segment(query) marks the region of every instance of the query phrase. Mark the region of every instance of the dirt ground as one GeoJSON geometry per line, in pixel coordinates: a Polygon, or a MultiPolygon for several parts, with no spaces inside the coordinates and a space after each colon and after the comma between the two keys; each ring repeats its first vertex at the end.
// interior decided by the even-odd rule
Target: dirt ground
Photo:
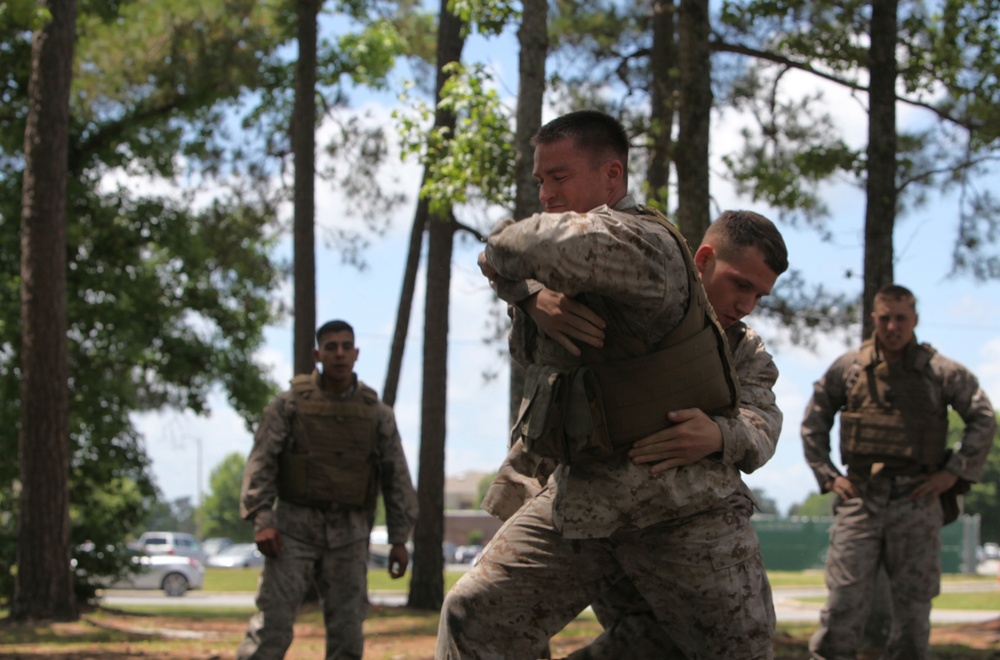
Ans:
{"type": "MultiPolygon", "coordinates": [[[[40,626],[15,626],[0,623],[0,657],[30,660],[121,660],[137,658],[144,660],[233,660],[246,621],[236,618],[201,619],[180,617],[151,617],[103,610],[86,614],[79,622],[40,626]]],[[[374,609],[366,624],[366,658],[382,660],[420,660],[433,658],[437,616],[395,608],[383,610],[374,609]]],[[[981,624],[969,624],[934,627],[932,636],[935,658],[947,660],[1000,660],[1000,619],[981,624]]],[[[298,623],[295,640],[287,656],[288,660],[312,660],[323,656],[323,627],[315,623],[298,623]]],[[[553,657],[558,658],[587,643],[596,633],[596,623],[575,622],[553,640],[553,657]]],[[[774,647],[777,659],[807,658],[806,641],[809,629],[784,629],[780,624],[774,647]]]]}

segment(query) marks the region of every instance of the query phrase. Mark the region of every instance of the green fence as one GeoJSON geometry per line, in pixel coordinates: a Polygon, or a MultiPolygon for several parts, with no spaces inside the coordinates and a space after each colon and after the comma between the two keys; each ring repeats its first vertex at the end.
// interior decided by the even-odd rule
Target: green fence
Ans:
{"type": "MultiPolygon", "coordinates": [[[[760,541],[765,565],[772,570],[796,570],[823,569],[829,538],[829,529],[833,521],[833,517],[799,517],[783,518],[772,515],[757,514],[751,519],[760,541]]],[[[979,541],[980,516],[963,515],[958,520],[942,529],[942,570],[947,573],[975,573],[975,549],[979,541]]]]}

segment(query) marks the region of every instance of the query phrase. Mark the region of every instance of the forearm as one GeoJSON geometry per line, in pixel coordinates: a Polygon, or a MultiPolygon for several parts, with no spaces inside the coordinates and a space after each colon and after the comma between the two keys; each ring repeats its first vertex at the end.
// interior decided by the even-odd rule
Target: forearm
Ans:
{"type": "Polygon", "coordinates": [[[379,441],[380,447],[380,485],[386,512],[386,524],[389,542],[396,544],[405,543],[416,520],[417,514],[416,497],[401,440],[390,412],[390,417],[384,417],[380,421],[379,441]]]}
{"type": "Polygon", "coordinates": [[[536,279],[550,289],[572,296],[583,291],[617,298],[621,301],[655,306],[665,295],[667,264],[673,262],[677,252],[676,242],[667,234],[653,236],[652,232],[641,235],[625,224],[599,214],[539,214],[515,223],[502,223],[491,233],[486,251],[486,259],[501,277],[514,281],[536,279]]]}

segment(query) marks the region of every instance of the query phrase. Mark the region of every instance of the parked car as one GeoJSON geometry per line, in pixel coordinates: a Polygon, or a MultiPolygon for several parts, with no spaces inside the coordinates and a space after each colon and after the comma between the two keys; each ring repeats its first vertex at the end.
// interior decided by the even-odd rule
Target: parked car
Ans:
{"type": "Polygon", "coordinates": [[[211,567],[228,568],[240,568],[259,567],[264,565],[264,557],[260,552],[254,543],[233,544],[207,560],[207,565],[211,567]]]}
{"type": "Polygon", "coordinates": [[[136,543],[137,548],[149,555],[163,554],[170,555],[175,555],[195,558],[202,566],[206,562],[207,556],[202,546],[196,537],[191,534],[176,532],[151,531],[142,533],[136,543]]]}
{"type": "Polygon", "coordinates": [[[210,537],[201,544],[204,551],[207,557],[211,557],[232,546],[234,543],[229,537],[210,537]]]}
{"type": "Polygon", "coordinates": [[[455,560],[459,563],[474,563],[483,550],[483,545],[464,545],[458,547],[455,552],[455,560]]]}
{"type": "Polygon", "coordinates": [[[194,558],[175,555],[148,555],[132,551],[130,560],[135,571],[117,580],[106,576],[90,573],[86,567],[94,568],[95,564],[87,555],[100,555],[106,551],[114,551],[112,547],[102,550],[95,548],[94,544],[87,542],[76,549],[76,555],[71,561],[71,567],[81,578],[94,587],[108,589],[161,589],[169,596],[181,596],[189,590],[202,588],[204,579],[204,567],[194,558]]]}
{"type": "Polygon", "coordinates": [[[176,597],[182,596],[189,590],[202,588],[204,580],[204,566],[194,558],[176,555],[138,555],[131,560],[140,566],[139,572],[111,584],[108,588],[127,589],[162,589],[167,596],[176,597]]]}

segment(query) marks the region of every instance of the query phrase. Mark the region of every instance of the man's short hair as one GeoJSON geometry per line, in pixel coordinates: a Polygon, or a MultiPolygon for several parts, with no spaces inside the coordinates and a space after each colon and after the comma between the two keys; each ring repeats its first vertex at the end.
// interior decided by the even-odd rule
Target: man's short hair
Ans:
{"type": "Polygon", "coordinates": [[[549,144],[566,139],[572,139],[575,146],[588,151],[597,158],[617,158],[627,169],[629,145],[629,139],[626,131],[619,121],[606,113],[594,110],[580,110],[563,115],[543,125],[531,139],[530,143],[533,148],[541,144],[549,144]]]}
{"type": "Polygon", "coordinates": [[[727,210],[720,215],[709,227],[705,235],[705,240],[711,240],[720,259],[732,261],[739,257],[740,252],[749,247],[756,247],[762,252],[766,265],[778,276],[788,269],[788,253],[782,235],[774,224],[769,219],[755,212],[743,210],[727,210]]]}
{"type": "Polygon", "coordinates": [[[912,291],[902,285],[894,284],[883,285],[875,294],[874,298],[874,302],[881,300],[901,301],[906,302],[916,311],[916,298],[912,291]]]}
{"type": "Polygon", "coordinates": [[[317,346],[319,346],[323,336],[330,333],[334,333],[346,331],[350,332],[353,339],[354,335],[354,331],[351,325],[342,320],[332,320],[325,323],[318,328],[316,332],[316,338],[317,346]]]}

